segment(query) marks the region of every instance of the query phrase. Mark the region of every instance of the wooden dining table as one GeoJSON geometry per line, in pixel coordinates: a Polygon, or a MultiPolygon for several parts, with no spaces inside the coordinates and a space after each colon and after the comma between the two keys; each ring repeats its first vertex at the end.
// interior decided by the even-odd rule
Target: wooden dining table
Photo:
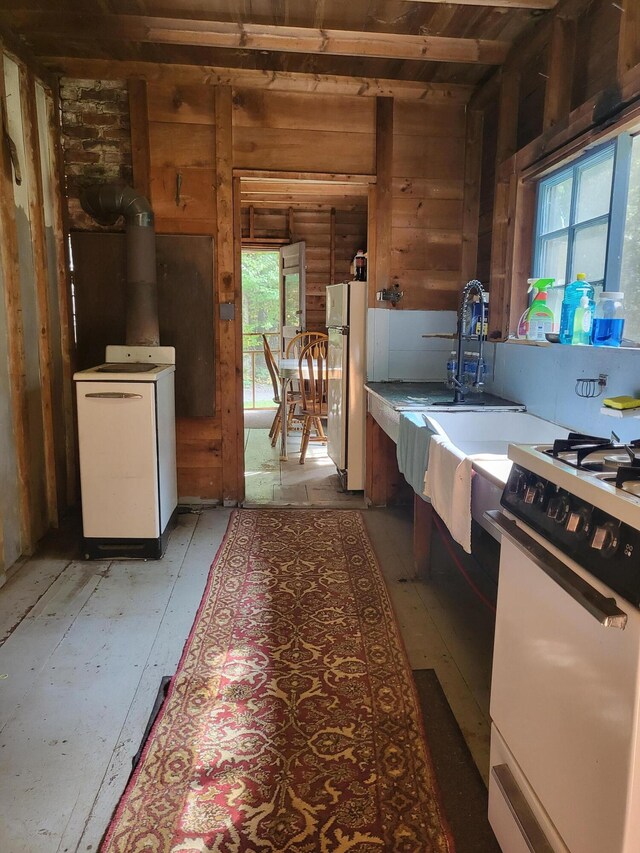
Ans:
{"type": "MultiPolygon", "coordinates": [[[[291,382],[299,378],[299,363],[298,358],[281,358],[278,367],[278,373],[281,385],[280,398],[282,402],[281,437],[281,446],[280,461],[288,461],[287,449],[288,417],[287,395],[291,382]]],[[[302,377],[308,380],[309,376],[308,364],[304,361],[301,366],[302,368],[302,377]]]]}

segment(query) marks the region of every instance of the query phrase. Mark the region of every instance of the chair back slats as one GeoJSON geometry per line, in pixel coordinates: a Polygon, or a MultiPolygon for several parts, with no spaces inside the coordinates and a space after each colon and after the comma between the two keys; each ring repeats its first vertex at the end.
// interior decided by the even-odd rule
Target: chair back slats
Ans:
{"type": "Polygon", "coordinates": [[[327,360],[328,338],[323,340],[314,340],[307,344],[302,350],[299,356],[299,377],[301,397],[301,407],[303,411],[319,416],[326,415],[327,387],[327,360]]]}
{"type": "Polygon", "coordinates": [[[285,358],[295,358],[299,356],[304,348],[310,343],[323,340],[328,340],[328,336],[326,334],[319,332],[313,332],[312,331],[299,333],[290,340],[287,346],[285,358]]]}
{"type": "Polygon", "coordinates": [[[280,386],[277,365],[267,338],[266,334],[262,334],[263,342],[264,355],[267,368],[272,382],[274,395],[273,398],[274,402],[278,404],[280,403],[280,386]]]}

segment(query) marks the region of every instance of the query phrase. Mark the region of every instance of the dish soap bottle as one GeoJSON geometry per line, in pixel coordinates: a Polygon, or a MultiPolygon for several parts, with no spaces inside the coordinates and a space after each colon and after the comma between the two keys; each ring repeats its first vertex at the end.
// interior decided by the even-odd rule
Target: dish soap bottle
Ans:
{"type": "Polygon", "coordinates": [[[526,339],[533,341],[544,341],[546,334],[553,332],[554,316],[550,308],[546,305],[547,295],[546,291],[553,285],[555,278],[530,280],[529,292],[534,291],[533,301],[526,314],[526,320],[527,326],[526,339]]]}
{"type": "Polygon", "coordinates": [[[587,281],[584,273],[578,273],[575,280],[566,286],[561,312],[559,339],[561,344],[590,344],[591,325],[595,303],[593,286],[587,281]],[[588,328],[585,329],[588,322],[588,328]]]}
{"type": "Polygon", "coordinates": [[[593,319],[593,314],[592,303],[587,295],[582,295],[579,304],[574,313],[573,335],[571,343],[574,345],[589,345],[591,342],[591,331],[593,319]]]}

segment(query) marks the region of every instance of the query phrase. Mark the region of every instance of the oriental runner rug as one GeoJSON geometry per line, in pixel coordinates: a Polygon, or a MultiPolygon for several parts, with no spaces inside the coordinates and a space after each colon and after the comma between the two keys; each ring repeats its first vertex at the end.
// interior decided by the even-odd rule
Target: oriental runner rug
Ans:
{"type": "Polygon", "coordinates": [[[453,843],[441,808],[412,678],[383,580],[359,512],[351,510],[264,510],[236,510],[210,573],[205,593],[167,698],[104,840],[102,853],[284,853],[367,853],[377,851],[404,853],[453,853],[453,843]]]}

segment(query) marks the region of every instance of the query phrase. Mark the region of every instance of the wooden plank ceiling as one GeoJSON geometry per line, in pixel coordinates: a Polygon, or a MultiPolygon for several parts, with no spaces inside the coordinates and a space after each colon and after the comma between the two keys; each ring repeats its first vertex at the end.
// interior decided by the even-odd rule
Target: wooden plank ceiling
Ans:
{"type": "Polygon", "coordinates": [[[87,0],[4,0],[0,5],[0,28],[20,41],[23,47],[55,71],[74,67],[64,59],[104,60],[250,69],[322,75],[478,85],[503,61],[514,42],[527,34],[556,4],[557,0],[458,0],[457,4],[438,0],[220,0],[87,0]]]}

